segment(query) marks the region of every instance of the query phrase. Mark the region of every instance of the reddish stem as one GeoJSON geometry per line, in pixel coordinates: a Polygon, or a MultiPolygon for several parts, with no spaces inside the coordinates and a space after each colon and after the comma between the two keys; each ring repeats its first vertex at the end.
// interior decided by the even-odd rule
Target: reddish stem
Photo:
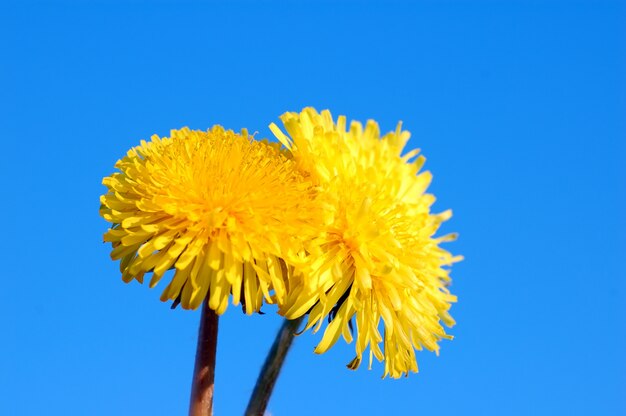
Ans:
{"type": "Polygon", "coordinates": [[[218,324],[218,315],[208,305],[208,301],[205,301],[202,308],[197,347],[195,364],[193,376],[189,414],[191,416],[213,416],[214,378],[216,355],[218,324]]]}

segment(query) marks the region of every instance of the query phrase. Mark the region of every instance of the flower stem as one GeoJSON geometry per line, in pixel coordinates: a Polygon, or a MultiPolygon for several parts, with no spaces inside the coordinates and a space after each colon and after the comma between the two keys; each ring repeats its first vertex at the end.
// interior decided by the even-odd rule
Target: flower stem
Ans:
{"type": "Polygon", "coordinates": [[[303,319],[302,317],[294,320],[289,320],[285,319],[266,358],[265,362],[257,380],[256,384],[245,413],[246,416],[263,416],[282,366],[283,365],[288,351],[293,341],[296,332],[303,319]]]}
{"type": "Polygon", "coordinates": [[[204,301],[202,309],[199,330],[194,371],[193,375],[189,413],[190,416],[213,416],[214,375],[216,358],[217,335],[218,329],[218,315],[208,305],[208,301],[204,301]]]}

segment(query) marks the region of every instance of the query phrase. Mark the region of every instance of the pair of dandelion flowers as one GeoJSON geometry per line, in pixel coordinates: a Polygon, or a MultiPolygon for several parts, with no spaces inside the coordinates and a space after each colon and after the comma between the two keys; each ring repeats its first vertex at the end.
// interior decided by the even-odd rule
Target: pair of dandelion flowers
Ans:
{"type": "Polygon", "coordinates": [[[196,309],[204,302],[218,314],[224,313],[230,303],[241,306],[248,315],[259,311],[265,303],[277,305],[279,313],[288,319],[307,318],[304,330],[325,330],[315,352],[324,353],[341,338],[354,343],[356,356],[347,366],[356,370],[365,354],[371,367],[373,357],[385,364],[384,375],[396,378],[417,370],[415,351],[423,348],[438,352],[438,341],[449,337],[443,327],[455,324],[448,311],[455,298],[449,291],[449,266],[458,259],[439,246],[455,236],[435,237],[440,224],[451,216],[449,211],[435,215],[429,211],[435,197],[425,192],[432,178],[429,172],[420,170],[425,159],[415,150],[402,155],[409,133],[399,128],[382,136],[375,121],[347,123],[343,115],[334,120],[329,112],[307,108],[299,113],[285,113],[281,118],[283,129],[272,123],[269,127],[280,143],[256,140],[244,130],[238,133],[216,126],[207,131],[173,130],[168,138],[153,137],[130,150],[116,165],[118,171],[102,181],[109,191],[101,197],[101,215],[112,224],[103,239],[112,244],[111,258],[118,260],[124,282],[147,280],[152,288],[171,270],[160,300],[170,300],[187,309],[196,309]]]}

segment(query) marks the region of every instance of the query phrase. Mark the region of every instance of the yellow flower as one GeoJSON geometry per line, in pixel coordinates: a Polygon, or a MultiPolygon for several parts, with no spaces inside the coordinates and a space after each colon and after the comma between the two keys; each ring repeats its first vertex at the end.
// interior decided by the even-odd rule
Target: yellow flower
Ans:
{"type": "Polygon", "coordinates": [[[306,108],[300,113],[286,113],[281,118],[289,137],[274,124],[269,127],[284,146],[290,150],[296,162],[319,188],[327,218],[326,223],[307,248],[309,255],[289,278],[288,296],[280,305],[280,312],[290,320],[308,314],[306,329],[313,327],[315,333],[328,320],[322,339],[315,351],[320,354],[326,351],[342,336],[351,343],[353,333],[352,318],[356,324],[356,358],[347,366],[353,370],[358,367],[368,347],[370,367],[373,357],[385,362],[384,376],[398,377],[410,371],[417,372],[415,349],[426,349],[438,352],[438,341],[444,338],[451,339],[440,323],[452,326],[455,322],[447,312],[456,298],[447,290],[450,280],[445,266],[459,260],[437,245],[442,242],[454,239],[453,235],[436,238],[434,234],[441,223],[450,217],[451,213],[431,214],[430,207],[436,199],[425,192],[432,178],[429,172],[417,173],[425,160],[422,156],[416,158],[418,150],[401,155],[410,134],[400,128],[381,137],[377,123],[369,120],[364,129],[360,123],[352,122],[346,131],[346,117],[339,117],[335,124],[329,111],[318,113],[312,108],[306,108]],[[381,319],[384,332],[380,333],[381,319]]]}
{"type": "Polygon", "coordinates": [[[279,152],[276,145],[256,141],[243,130],[241,134],[216,126],[207,131],[173,130],[169,139],[153,136],[150,142],[143,141],[116,164],[117,172],[102,180],[109,192],[101,197],[101,215],[113,225],[104,236],[104,240],[112,243],[111,258],[119,261],[124,282],[135,279],[142,283],[144,274],[151,272],[150,287],[154,287],[168,270],[174,269],[171,281],[162,293],[161,300],[173,300],[184,308],[195,309],[207,298],[210,307],[220,314],[226,310],[231,292],[235,306],[241,301],[247,314],[259,311],[264,299],[269,302],[282,301],[286,294],[285,282],[287,270],[281,256],[294,256],[302,250],[298,237],[304,233],[312,210],[310,206],[311,185],[295,169],[295,163],[279,152]]]}

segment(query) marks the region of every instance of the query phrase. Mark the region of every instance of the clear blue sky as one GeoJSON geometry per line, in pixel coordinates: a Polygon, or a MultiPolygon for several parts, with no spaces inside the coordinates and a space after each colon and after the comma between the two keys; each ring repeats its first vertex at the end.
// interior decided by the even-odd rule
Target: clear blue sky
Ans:
{"type": "MultiPolygon", "coordinates": [[[[283,112],[311,105],[362,120],[373,117],[388,131],[401,119],[413,134],[409,147],[423,149],[440,210],[452,208],[456,214],[443,231],[459,231],[460,239],[448,247],[467,258],[453,269],[453,290],[460,298],[453,308],[455,340],[442,345],[441,356],[419,352],[420,373],[401,380],[381,380],[382,368],[346,370],[353,348],[342,343],[320,357],[311,352],[319,337],[308,333],[298,338],[268,409],[275,415],[455,415],[626,415],[625,251],[626,75],[626,7],[622,1],[468,1],[371,3],[253,2],[218,5],[209,2],[175,1],[1,3],[0,8],[0,86],[2,215],[0,317],[0,415],[181,415],[186,413],[199,313],[170,309],[158,300],[160,291],[136,284],[124,285],[101,237],[107,226],[98,214],[101,177],[111,174],[115,161],[142,139],[184,126],[203,130],[216,123],[235,129],[246,127],[268,137],[267,125],[283,112]]],[[[247,317],[231,307],[220,322],[216,390],[216,415],[241,415],[262,361],[280,321],[270,307],[266,316],[247,317]]]]}

